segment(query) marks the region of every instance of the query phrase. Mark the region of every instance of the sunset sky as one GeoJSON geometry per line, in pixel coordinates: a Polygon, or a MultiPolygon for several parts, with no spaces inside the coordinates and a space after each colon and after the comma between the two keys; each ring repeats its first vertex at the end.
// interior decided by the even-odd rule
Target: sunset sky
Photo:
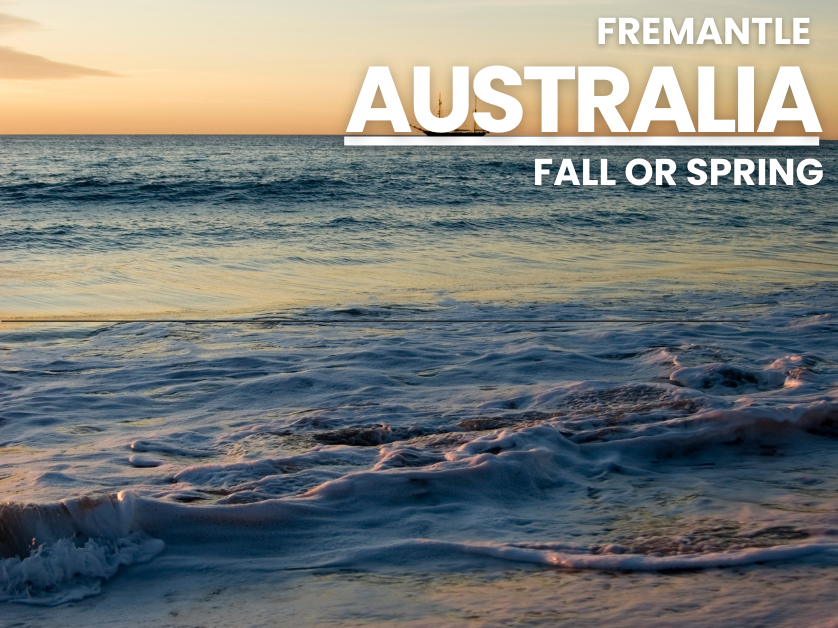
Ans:
{"type": "MultiPolygon", "coordinates": [[[[374,0],[303,2],[280,0],[72,0],[27,0],[0,4],[0,133],[190,133],[343,134],[368,66],[389,65],[411,119],[413,65],[431,65],[435,91],[450,91],[450,67],[467,64],[474,72],[487,65],[508,65],[523,74],[524,65],[611,65],[628,73],[632,85],[625,116],[630,121],[653,65],[674,65],[688,103],[694,103],[697,66],[716,65],[719,116],[735,117],[736,65],[755,65],[757,76],[757,121],[779,66],[801,65],[823,129],[822,138],[838,139],[838,3],[833,0],[746,2],[638,2],[514,0],[374,0]],[[714,46],[598,46],[596,26],[600,16],[696,18],[698,26],[705,17],[784,17],[810,17],[810,46],[714,46]]],[[[538,133],[540,117],[538,84],[508,90],[524,102],[525,118],[517,133],[538,133]]],[[[562,93],[560,133],[575,133],[575,84],[562,93]]],[[[778,133],[802,133],[798,123],[779,124],[778,133]]],[[[386,131],[386,127],[368,125],[367,132],[386,131]]]]}

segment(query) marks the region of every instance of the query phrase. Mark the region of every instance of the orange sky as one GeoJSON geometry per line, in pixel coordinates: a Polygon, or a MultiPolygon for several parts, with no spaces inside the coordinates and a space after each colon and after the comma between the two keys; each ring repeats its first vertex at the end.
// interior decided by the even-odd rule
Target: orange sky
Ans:
{"type": "MultiPolygon", "coordinates": [[[[368,65],[389,65],[412,121],[412,66],[432,65],[435,91],[450,91],[450,66],[469,65],[473,72],[488,65],[508,65],[522,73],[525,65],[610,65],[624,70],[631,80],[631,95],[621,110],[630,122],[653,65],[674,65],[688,103],[694,103],[697,66],[716,65],[718,117],[735,117],[735,66],[754,65],[757,69],[757,121],[779,66],[800,65],[823,127],[822,138],[838,140],[838,4],[832,0],[808,0],[796,2],[607,2],[596,0],[374,0],[303,2],[279,0],[110,0],[27,0],[0,4],[0,133],[344,133],[368,65]],[[753,17],[810,17],[810,46],[712,46],[598,46],[596,26],[599,16],[696,18],[753,17]]],[[[540,120],[538,83],[508,90],[524,102],[525,118],[517,133],[538,133],[540,120]]],[[[575,133],[575,83],[562,92],[560,133],[575,133]]],[[[802,133],[799,123],[778,125],[778,133],[802,133]]],[[[668,122],[651,126],[651,133],[670,133],[668,122]]],[[[387,130],[379,125],[368,125],[367,132],[387,130]]]]}

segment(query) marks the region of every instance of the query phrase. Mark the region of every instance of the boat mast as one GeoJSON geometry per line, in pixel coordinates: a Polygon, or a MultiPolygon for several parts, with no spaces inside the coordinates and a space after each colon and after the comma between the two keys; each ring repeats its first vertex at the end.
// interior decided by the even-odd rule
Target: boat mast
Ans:
{"type": "MultiPolygon", "coordinates": [[[[476,115],[473,115],[473,133],[476,132],[476,115]]],[[[474,97],[474,109],[473,114],[477,114],[476,98],[476,94],[474,97]]]]}

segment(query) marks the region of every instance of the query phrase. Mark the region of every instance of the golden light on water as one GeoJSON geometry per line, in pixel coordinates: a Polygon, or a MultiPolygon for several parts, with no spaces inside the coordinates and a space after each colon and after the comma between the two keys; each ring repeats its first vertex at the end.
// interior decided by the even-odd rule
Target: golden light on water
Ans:
{"type": "MultiPolygon", "coordinates": [[[[531,302],[576,299],[586,292],[607,287],[612,296],[627,295],[641,287],[666,284],[675,291],[680,283],[692,290],[711,290],[730,282],[757,284],[771,279],[804,283],[821,274],[834,272],[838,265],[817,250],[793,251],[767,259],[757,251],[720,245],[683,246],[677,252],[649,250],[642,245],[621,244],[617,250],[593,250],[583,243],[550,247],[466,238],[459,240],[456,248],[435,247],[422,251],[403,251],[397,259],[337,264],[311,256],[308,261],[269,261],[269,252],[230,248],[216,262],[186,261],[152,252],[111,253],[100,256],[57,256],[51,259],[41,257],[36,265],[20,264],[3,272],[4,290],[0,320],[33,317],[152,317],[164,314],[177,316],[263,313],[302,307],[331,307],[350,304],[377,303],[429,304],[437,301],[439,293],[463,301],[531,302]]],[[[219,254],[219,250],[202,252],[208,257],[219,254]]],[[[202,253],[192,251],[192,256],[200,260],[202,253]]]]}

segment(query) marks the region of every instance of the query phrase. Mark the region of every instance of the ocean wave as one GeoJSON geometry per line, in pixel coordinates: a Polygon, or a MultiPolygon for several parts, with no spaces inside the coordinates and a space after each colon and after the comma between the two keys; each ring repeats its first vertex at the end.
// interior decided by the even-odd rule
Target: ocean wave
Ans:
{"type": "Polygon", "coordinates": [[[112,497],[90,497],[43,505],[10,503],[0,506],[0,601],[52,606],[98,594],[103,580],[113,577],[121,567],[149,561],[163,550],[163,541],[151,538],[134,528],[134,501],[130,493],[112,497]]]}
{"type": "Polygon", "coordinates": [[[715,363],[689,368],[679,368],[670,375],[670,380],[679,385],[700,390],[709,390],[717,394],[722,393],[737,394],[782,388],[786,381],[786,374],[776,370],[766,370],[759,372],[752,372],[726,363],[715,363]]]}
{"type": "Polygon", "coordinates": [[[697,552],[682,552],[665,556],[658,552],[642,554],[629,553],[622,546],[610,545],[598,547],[558,544],[538,545],[467,542],[452,542],[424,539],[415,539],[384,546],[363,549],[335,561],[322,563],[317,567],[354,567],[385,562],[402,564],[458,555],[479,555],[511,562],[529,563],[561,569],[617,572],[695,570],[738,567],[760,563],[801,559],[817,555],[832,557],[838,555],[838,546],[833,537],[816,537],[803,542],[757,547],[745,547],[719,551],[697,552]]]}
{"type": "Polygon", "coordinates": [[[10,602],[46,606],[55,606],[99,594],[101,590],[101,582],[114,576],[120,568],[149,561],[163,550],[163,541],[146,538],[138,534],[132,534],[125,537],[110,541],[89,539],[82,544],[75,539],[60,539],[54,543],[40,545],[24,558],[9,558],[0,560],[0,602],[10,602]]]}
{"type": "Polygon", "coordinates": [[[584,490],[597,492],[605,477],[653,478],[659,475],[655,459],[694,455],[699,449],[728,446],[732,443],[792,441],[807,435],[834,437],[838,423],[838,400],[820,399],[782,406],[714,410],[634,428],[630,434],[615,434],[597,441],[575,442],[563,431],[563,417],[545,416],[530,423],[488,431],[462,430],[374,444],[317,445],[313,450],[290,457],[187,467],[173,475],[169,488],[156,497],[136,495],[129,491],[110,497],[86,497],[42,505],[8,504],[0,508],[0,600],[51,605],[99,593],[102,581],[114,576],[121,567],[150,560],[165,547],[201,547],[200,552],[228,551],[255,546],[289,568],[326,568],[436,560],[435,556],[463,554],[563,568],[617,571],[647,571],[719,568],[835,554],[837,527],[805,525],[745,526],[738,524],[626,532],[607,543],[572,544],[549,540],[468,540],[472,524],[456,532],[466,511],[477,512],[511,504],[541,502],[550,491],[568,495],[584,490]],[[407,538],[426,513],[435,513],[439,538],[407,538]],[[319,539],[340,529],[341,546],[324,550],[319,539]],[[384,535],[369,533],[388,520],[392,529],[384,535]],[[188,504],[210,496],[218,500],[212,504],[188,504]]]}
{"type": "Polygon", "coordinates": [[[243,204],[262,203],[266,201],[296,203],[320,199],[333,201],[340,197],[345,198],[363,196],[364,192],[351,182],[335,176],[313,176],[302,175],[270,180],[234,180],[222,181],[203,178],[178,178],[151,182],[141,179],[100,178],[96,179],[82,177],[60,181],[30,181],[0,185],[0,204],[105,203],[127,205],[163,203],[173,204],[200,202],[211,204],[243,204]]]}

